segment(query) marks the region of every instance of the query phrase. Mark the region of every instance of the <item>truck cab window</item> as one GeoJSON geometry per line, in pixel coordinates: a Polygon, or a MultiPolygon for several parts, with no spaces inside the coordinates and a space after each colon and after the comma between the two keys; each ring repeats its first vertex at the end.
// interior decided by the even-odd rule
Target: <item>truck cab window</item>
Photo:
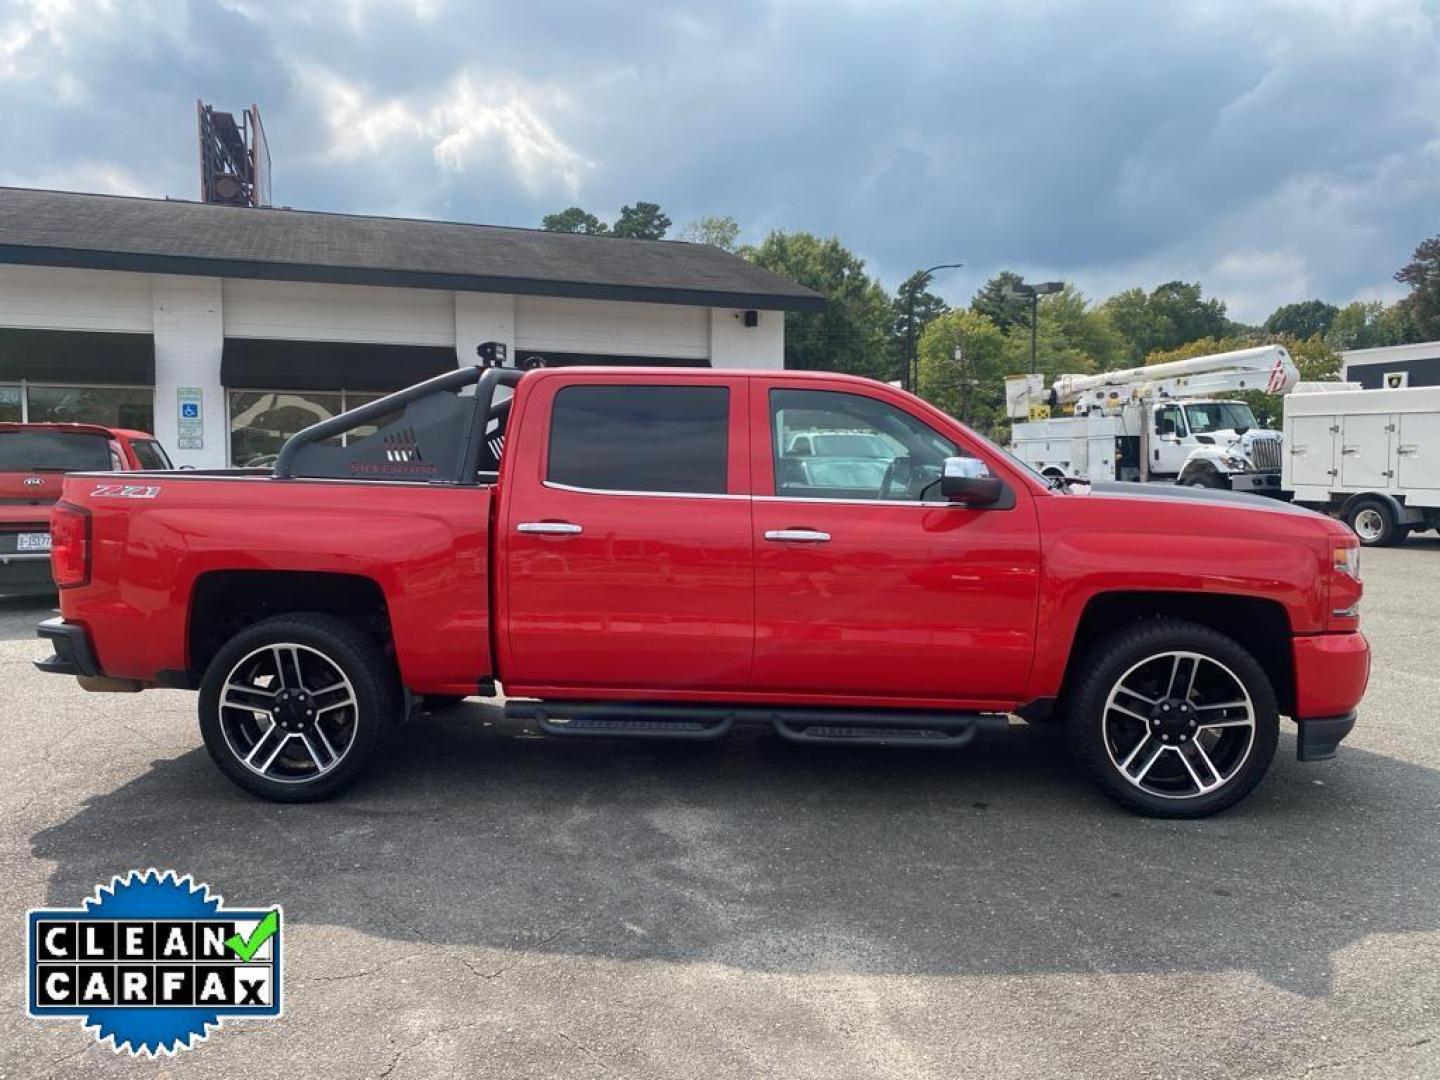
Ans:
{"type": "Polygon", "coordinates": [[[1186,435],[1186,428],[1181,408],[1173,404],[1156,409],[1156,432],[1160,434],[1172,434],[1182,438],[1186,435]]]}
{"type": "Polygon", "coordinates": [[[658,386],[599,384],[567,386],[558,392],[554,402],[549,443],[547,481],[568,486],[602,491],[719,494],[727,490],[728,460],[729,389],[722,386],[658,386]]]}
{"type": "Polygon", "coordinates": [[[907,413],[887,403],[863,395],[832,391],[778,389],[770,391],[770,402],[775,494],[795,498],[829,498],[900,501],[940,500],[937,483],[945,457],[960,455],[956,445],[907,413]]]}

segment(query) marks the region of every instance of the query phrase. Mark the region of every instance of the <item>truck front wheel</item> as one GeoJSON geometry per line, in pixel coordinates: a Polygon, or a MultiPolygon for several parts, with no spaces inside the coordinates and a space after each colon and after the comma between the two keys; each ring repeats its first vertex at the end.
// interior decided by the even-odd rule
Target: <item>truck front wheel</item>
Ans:
{"type": "Polygon", "coordinates": [[[1278,743],[1278,710],[1271,682],[1255,659],[1233,639],[1207,627],[1178,619],[1149,619],[1112,633],[1096,645],[1082,661],[1081,674],[1067,719],[1069,742],[1077,760],[1113,799],[1130,809],[1149,816],[1179,818],[1203,817],[1227,808],[1251,792],[1267,771],[1278,743]]]}
{"type": "Polygon", "coordinates": [[[288,614],[260,621],[234,636],[216,653],[202,681],[199,704],[201,733],[211,757],[228,778],[248,792],[273,801],[302,802],[329,798],[353,782],[371,761],[399,713],[399,690],[394,668],[374,640],[343,619],[323,614],[288,614]]]}
{"type": "Polygon", "coordinates": [[[1403,540],[1406,534],[1388,503],[1384,499],[1366,497],[1354,500],[1345,512],[1345,521],[1364,546],[1389,546],[1403,540]]]}

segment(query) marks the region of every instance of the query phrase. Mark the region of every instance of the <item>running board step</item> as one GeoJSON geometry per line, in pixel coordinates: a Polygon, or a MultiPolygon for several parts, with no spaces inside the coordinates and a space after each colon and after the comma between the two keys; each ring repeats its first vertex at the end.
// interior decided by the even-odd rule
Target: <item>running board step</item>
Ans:
{"type": "Polygon", "coordinates": [[[797,743],[862,746],[912,746],[925,745],[943,748],[958,748],[971,742],[983,725],[976,720],[968,723],[949,723],[942,726],[898,726],[879,724],[859,725],[813,724],[777,718],[773,721],[776,732],[789,741],[797,743]]]}
{"type": "Polygon", "coordinates": [[[734,727],[735,717],[731,712],[709,715],[670,710],[663,711],[629,706],[598,705],[591,703],[506,702],[505,709],[506,718],[533,720],[544,734],[562,737],[580,737],[591,736],[655,738],[700,741],[719,739],[734,727]]]}
{"type": "Polygon", "coordinates": [[[780,736],[795,743],[852,745],[959,747],[971,742],[978,731],[1003,729],[1009,722],[1003,714],[985,714],[710,705],[697,704],[581,702],[511,700],[503,707],[507,718],[534,721],[545,734],[564,737],[594,736],[710,740],[724,737],[737,722],[770,723],[780,736]]]}

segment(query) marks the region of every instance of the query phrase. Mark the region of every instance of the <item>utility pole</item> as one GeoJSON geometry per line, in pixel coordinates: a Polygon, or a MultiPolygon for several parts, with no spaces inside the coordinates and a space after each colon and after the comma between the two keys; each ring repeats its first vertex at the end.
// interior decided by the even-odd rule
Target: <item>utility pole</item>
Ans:
{"type": "Polygon", "coordinates": [[[915,330],[915,296],[928,286],[931,277],[935,271],[942,269],[961,268],[964,264],[959,262],[952,264],[938,264],[920,272],[910,278],[915,284],[908,293],[907,302],[905,365],[902,375],[902,388],[914,393],[918,392],[918,370],[917,337],[915,330]]]}
{"type": "Polygon", "coordinates": [[[1031,302],[1032,314],[1030,329],[1031,333],[1031,358],[1030,373],[1035,374],[1037,365],[1038,296],[1059,293],[1064,288],[1064,282],[1048,282],[1032,284],[1022,282],[1014,285],[1007,285],[1004,290],[1004,297],[1011,300],[1028,298],[1031,302]]]}

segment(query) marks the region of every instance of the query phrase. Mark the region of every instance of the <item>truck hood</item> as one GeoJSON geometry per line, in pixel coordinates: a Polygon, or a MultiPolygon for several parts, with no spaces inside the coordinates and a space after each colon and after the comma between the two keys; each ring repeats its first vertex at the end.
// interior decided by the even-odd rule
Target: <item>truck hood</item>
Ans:
{"type": "Polygon", "coordinates": [[[1090,485],[1090,498],[1113,498],[1176,502],[1199,502],[1217,504],[1243,511],[1289,514],[1311,519],[1330,521],[1325,515],[1273,498],[1222,489],[1151,483],[1111,482],[1095,482],[1090,485]]]}
{"type": "Polygon", "coordinates": [[[1226,448],[1238,446],[1248,446],[1257,441],[1282,439],[1281,432],[1266,428],[1250,428],[1242,430],[1227,428],[1223,428],[1204,433],[1214,439],[1216,445],[1226,448]]]}

